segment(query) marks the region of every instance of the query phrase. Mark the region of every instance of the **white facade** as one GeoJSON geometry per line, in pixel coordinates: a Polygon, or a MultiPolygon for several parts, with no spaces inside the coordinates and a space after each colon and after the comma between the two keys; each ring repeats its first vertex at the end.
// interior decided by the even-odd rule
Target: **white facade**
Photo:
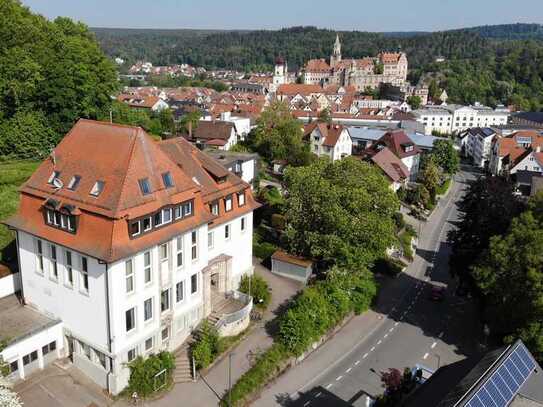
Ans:
{"type": "Polygon", "coordinates": [[[540,155],[540,151],[536,150],[531,152],[513,167],[509,171],[510,174],[514,174],[518,171],[526,171],[542,173],[543,171],[543,163],[538,159],[538,155],[540,155]]]}
{"type": "Polygon", "coordinates": [[[333,161],[338,160],[346,156],[350,156],[352,153],[352,141],[348,129],[344,128],[334,146],[325,145],[325,138],[317,126],[314,131],[310,135],[309,141],[310,143],[310,150],[319,157],[323,156],[327,156],[333,161]]]}
{"type": "MultiPolygon", "coordinates": [[[[63,334],[73,353],[74,364],[100,385],[116,395],[128,384],[129,372],[126,363],[133,358],[166,349],[172,351],[181,345],[206,314],[203,271],[214,257],[225,255],[231,257],[228,287],[237,288],[242,274],[252,274],[252,212],[210,229],[205,224],[165,242],[160,242],[130,257],[108,264],[56,244],[57,262],[53,261],[51,255],[51,243],[19,231],[19,245],[24,296],[28,304],[49,316],[63,322],[63,334]],[[39,270],[38,240],[42,247],[44,270],[39,270]],[[71,279],[69,271],[67,251],[71,252],[71,279]],[[87,265],[88,285],[84,272],[84,261],[87,265]],[[54,277],[55,266],[59,277],[54,277]],[[193,246],[196,254],[193,259],[193,246]]],[[[64,345],[57,332],[57,356],[64,355],[64,345]]]]}
{"type": "Polygon", "coordinates": [[[471,158],[474,164],[475,165],[481,168],[486,168],[490,166],[492,150],[492,143],[496,133],[486,128],[479,131],[468,131],[466,135],[461,142],[466,156],[471,158]]]}
{"type": "Polygon", "coordinates": [[[20,273],[13,273],[1,278],[0,279],[0,298],[2,298],[12,294],[20,290],[20,273]]]}
{"type": "Polygon", "coordinates": [[[410,181],[415,182],[417,179],[419,170],[420,158],[420,154],[416,154],[411,156],[405,157],[401,159],[402,163],[407,167],[410,173],[410,181]]]}

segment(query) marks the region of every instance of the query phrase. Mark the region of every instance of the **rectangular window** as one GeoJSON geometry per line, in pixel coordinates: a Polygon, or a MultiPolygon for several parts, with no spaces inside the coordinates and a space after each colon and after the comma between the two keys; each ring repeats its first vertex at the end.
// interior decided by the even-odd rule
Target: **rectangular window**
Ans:
{"type": "Polygon", "coordinates": [[[232,195],[230,195],[225,198],[225,211],[227,212],[232,210],[232,195]]]}
{"type": "Polygon", "coordinates": [[[151,218],[150,217],[142,220],[143,231],[145,232],[151,230],[152,226],[151,218]]]}
{"type": "Polygon", "coordinates": [[[66,274],[65,283],[70,286],[73,286],[73,273],[72,256],[72,252],[67,250],[66,250],[65,254],[66,270],[66,274]]]}
{"type": "Polygon", "coordinates": [[[55,211],[54,214],[54,225],[57,226],[61,226],[61,216],[60,212],[55,211]]]}
{"type": "Polygon", "coordinates": [[[160,258],[161,262],[167,261],[168,259],[168,245],[169,244],[165,243],[161,245],[160,244],[159,250],[160,254],[160,258]]]}
{"type": "Polygon", "coordinates": [[[160,211],[156,213],[155,212],[154,219],[154,226],[158,226],[162,225],[162,212],[160,211]]]}
{"type": "Polygon", "coordinates": [[[81,288],[84,292],[88,293],[89,289],[88,268],[88,261],[86,257],[81,257],[81,288]]]}
{"type": "Polygon", "coordinates": [[[241,219],[241,231],[245,231],[246,227],[246,219],[247,218],[243,217],[241,219]]]}
{"type": "Polygon", "coordinates": [[[54,179],[56,179],[60,176],[60,172],[58,171],[53,171],[48,180],[48,184],[53,184],[54,179]]]}
{"type": "Polygon", "coordinates": [[[140,234],[140,222],[138,221],[131,223],[130,228],[130,232],[131,236],[136,236],[140,234]]]}
{"type": "Polygon", "coordinates": [[[161,296],[161,312],[164,312],[170,309],[170,289],[165,289],[167,290],[162,291],[161,296]]]}
{"type": "Polygon", "coordinates": [[[170,172],[166,172],[162,174],[162,178],[165,188],[170,188],[174,186],[173,179],[170,172]]]}
{"type": "Polygon", "coordinates": [[[68,189],[74,191],[76,190],[80,182],[81,178],[79,175],[74,175],[71,179],[68,185],[68,189]]]}
{"type": "Polygon", "coordinates": [[[193,261],[197,259],[198,255],[197,244],[198,244],[197,240],[197,232],[195,231],[194,230],[191,234],[191,257],[193,261]]]}
{"type": "Polygon", "coordinates": [[[162,209],[162,223],[167,223],[171,222],[172,218],[172,208],[162,209]]]}
{"type": "Polygon", "coordinates": [[[143,178],[145,179],[141,179],[137,182],[139,182],[140,189],[143,195],[147,195],[151,193],[151,189],[150,184],[148,178],[143,178]]]}
{"type": "Polygon", "coordinates": [[[238,194],[238,206],[241,207],[245,205],[245,194],[246,193],[242,192],[238,194]]]}
{"type": "Polygon", "coordinates": [[[58,279],[58,272],[57,253],[56,247],[55,245],[51,245],[51,271],[52,275],[50,277],[55,278],[53,279],[58,279]]]}
{"type": "Polygon", "coordinates": [[[54,211],[49,209],[48,208],[46,212],[47,216],[47,223],[50,224],[54,224],[54,211]]]}
{"type": "Polygon", "coordinates": [[[145,351],[149,351],[153,349],[153,337],[149,337],[149,338],[145,340],[145,351]]]}
{"type": "Polygon", "coordinates": [[[211,249],[213,248],[214,244],[214,232],[208,232],[208,248],[211,249]]]}
{"type": "Polygon", "coordinates": [[[14,373],[18,371],[18,361],[15,361],[10,363],[10,373],[14,373]]]}
{"type": "Polygon", "coordinates": [[[131,258],[130,260],[126,261],[125,264],[125,271],[126,293],[130,293],[134,292],[135,288],[135,281],[133,263],[131,258]]]}
{"type": "Polygon", "coordinates": [[[174,216],[176,220],[182,218],[182,207],[180,206],[176,206],[174,209],[174,216]]]}
{"type": "Polygon", "coordinates": [[[193,294],[197,292],[198,288],[198,276],[199,275],[195,274],[191,276],[191,294],[193,294]]]}
{"type": "Polygon", "coordinates": [[[148,321],[152,319],[153,317],[153,300],[154,299],[150,298],[144,301],[144,321],[148,321]]]}
{"type": "Polygon", "coordinates": [[[167,327],[162,330],[161,337],[163,342],[168,340],[169,338],[169,328],[167,327]]]}
{"type": "Polygon", "coordinates": [[[151,252],[148,251],[144,253],[144,281],[146,285],[152,281],[152,273],[151,256],[151,252]]]}
{"type": "Polygon", "coordinates": [[[177,254],[176,259],[177,263],[177,267],[179,268],[183,266],[183,240],[182,236],[178,236],[176,240],[177,254]]]}
{"type": "Polygon", "coordinates": [[[71,215],[68,215],[67,218],[67,229],[70,231],[75,231],[75,216],[71,215]]]}
{"type": "Polygon", "coordinates": [[[224,228],[225,234],[225,240],[229,240],[231,236],[230,229],[231,228],[229,224],[228,224],[226,225],[225,226],[225,230],[224,228]]]}
{"type": "Polygon", "coordinates": [[[176,302],[178,303],[184,300],[184,285],[183,281],[181,281],[176,284],[176,302]]]}
{"type": "Polygon", "coordinates": [[[97,197],[100,195],[104,188],[105,184],[103,181],[96,181],[96,182],[90,192],[91,195],[97,197]]]}
{"type": "Polygon", "coordinates": [[[192,201],[190,201],[183,204],[183,217],[184,217],[188,216],[192,214],[192,201]]]}
{"type": "Polygon", "coordinates": [[[131,308],[125,312],[125,324],[126,332],[129,332],[135,329],[136,325],[136,321],[135,316],[136,318],[135,312],[135,308],[131,308]]]}
{"type": "Polygon", "coordinates": [[[137,352],[136,348],[132,348],[134,349],[130,349],[127,353],[127,361],[130,362],[136,358],[137,354],[137,352]]]}
{"type": "Polygon", "coordinates": [[[211,203],[210,206],[211,213],[216,216],[220,215],[219,214],[219,205],[218,201],[215,201],[211,203]]]}
{"type": "Polygon", "coordinates": [[[37,252],[37,271],[42,274],[43,274],[44,270],[43,249],[43,245],[41,240],[36,240],[37,252]]]}

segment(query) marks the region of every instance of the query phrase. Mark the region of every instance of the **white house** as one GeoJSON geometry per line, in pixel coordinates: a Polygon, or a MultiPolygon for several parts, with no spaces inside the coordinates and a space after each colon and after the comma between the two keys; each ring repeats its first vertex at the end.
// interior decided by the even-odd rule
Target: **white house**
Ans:
{"type": "Polygon", "coordinates": [[[488,168],[490,164],[492,148],[492,143],[497,134],[492,128],[482,128],[476,127],[468,130],[461,134],[460,139],[463,154],[467,157],[471,158],[474,164],[475,165],[481,168],[488,168]]]}
{"type": "Polygon", "coordinates": [[[510,174],[514,174],[519,171],[525,171],[541,173],[543,172],[543,153],[541,153],[541,147],[538,145],[533,151],[530,147],[524,154],[518,157],[511,165],[509,172],[510,174]]]}
{"type": "MultiPolygon", "coordinates": [[[[172,139],[156,143],[140,128],[81,119],[55,149],[50,159],[45,160],[21,189],[21,200],[18,212],[4,223],[16,231],[25,308],[43,315],[49,333],[39,346],[53,338],[55,344],[46,349],[58,357],[71,356],[73,363],[94,381],[112,394],[117,394],[126,386],[129,376],[127,363],[139,355],[144,356],[164,349],[172,351],[180,346],[201,320],[213,314],[222,333],[235,333],[247,326],[253,299],[236,292],[241,276],[252,273],[252,211],[257,206],[249,185],[182,138],[172,139]],[[227,301],[239,309],[233,318],[226,318],[220,308],[227,301]]],[[[14,378],[24,378],[26,367],[37,361],[43,366],[42,350],[25,360],[23,356],[30,348],[25,347],[4,356],[10,365],[15,362],[14,378]]]]}
{"type": "Polygon", "coordinates": [[[489,170],[494,175],[499,175],[510,170],[518,162],[519,158],[525,154],[527,150],[535,150],[543,145],[543,136],[540,132],[528,130],[526,131],[519,131],[504,137],[494,139],[491,146],[490,163],[489,170]]]}
{"type": "Polygon", "coordinates": [[[310,145],[310,151],[320,157],[323,156],[327,156],[333,161],[352,155],[352,142],[348,128],[338,124],[329,124],[321,122],[315,122],[305,126],[305,137],[310,145]]]}

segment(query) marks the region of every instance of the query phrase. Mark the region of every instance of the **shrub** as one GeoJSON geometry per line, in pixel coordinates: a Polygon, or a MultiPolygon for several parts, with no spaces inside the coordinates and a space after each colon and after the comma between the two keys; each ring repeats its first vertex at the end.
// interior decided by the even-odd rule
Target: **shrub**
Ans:
{"type": "Polygon", "coordinates": [[[268,306],[271,298],[271,294],[267,283],[262,277],[255,275],[252,276],[244,275],[241,280],[239,288],[239,291],[243,292],[252,296],[254,301],[254,305],[259,308],[264,309],[268,306]]]}
{"type": "Polygon", "coordinates": [[[448,178],[440,185],[439,185],[436,191],[436,194],[439,195],[443,195],[447,192],[449,188],[451,183],[451,179],[449,178],[448,178]]]}
{"type": "Polygon", "coordinates": [[[146,397],[157,391],[155,375],[165,369],[166,371],[166,383],[170,383],[173,370],[175,367],[175,359],[172,353],[164,351],[157,354],[153,354],[144,359],[143,357],[139,356],[129,364],[130,372],[129,382],[126,390],[126,394],[131,394],[135,392],[141,397],[146,397]]]}
{"type": "Polygon", "coordinates": [[[275,213],[271,215],[271,223],[272,227],[280,230],[284,230],[285,226],[285,218],[283,215],[275,213]]]}
{"type": "Polygon", "coordinates": [[[253,255],[261,259],[265,259],[271,256],[277,249],[277,247],[271,243],[267,242],[258,242],[254,240],[253,241],[253,255]]]}
{"type": "Polygon", "coordinates": [[[404,257],[408,259],[409,260],[413,260],[413,250],[411,244],[411,243],[413,236],[407,231],[405,231],[401,233],[399,237],[400,243],[403,249],[404,257]]]}
{"type": "Polygon", "coordinates": [[[200,331],[200,335],[197,340],[192,346],[191,350],[195,363],[197,369],[203,369],[210,365],[219,353],[219,336],[217,330],[209,324],[208,320],[204,320],[200,331]]]}
{"type": "Polygon", "coordinates": [[[394,223],[395,221],[396,230],[399,231],[403,229],[406,225],[406,223],[401,212],[397,212],[393,215],[394,223]]]}

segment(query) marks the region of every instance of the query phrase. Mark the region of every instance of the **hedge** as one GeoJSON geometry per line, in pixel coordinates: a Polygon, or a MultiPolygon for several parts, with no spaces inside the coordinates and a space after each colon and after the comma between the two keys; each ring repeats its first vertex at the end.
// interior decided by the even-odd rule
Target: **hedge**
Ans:
{"type": "Polygon", "coordinates": [[[437,187],[436,192],[437,195],[443,195],[447,192],[449,188],[451,183],[451,179],[449,178],[447,178],[441,185],[437,187]]]}
{"type": "Polygon", "coordinates": [[[173,370],[175,367],[175,358],[173,354],[169,352],[164,351],[157,354],[153,354],[145,358],[139,356],[129,364],[130,372],[129,384],[123,393],[130,395],[136,392],[141,397],[146,397],[155,392],[155,375],[165,369],[166,371],[166,384],[170,383],[173,370]]]}
{"type": "Polygon", "coordinates": [[[413,260],[413,255],[414,257],[413,250],[411,244],[412,238],[413,238],[412,234],[407,231],[407,230],[403,232],[402,232],[399,237],[400,243],[403,249],[404,257],[408,259],[409,260],[413,260]]]}
{"type": "Polygon", "coordinates": [[[198,339],[191,345],[191,352],[197,369],[201,369],[205,368],[211,364],[219,354],[219,336],[217,331],[214,327],[210,325],[208,321],[204,320],[198,339]]]}
{"type": "Polygon", "coordinates": [[[250,276],[244,275],[241,280],[239,288],[239,291],[252,296],[255,306],[261,309],[266,309],[269,304],[271,298],[271,294],[267,282],[261,277],[256,275],[250,276]]]}

